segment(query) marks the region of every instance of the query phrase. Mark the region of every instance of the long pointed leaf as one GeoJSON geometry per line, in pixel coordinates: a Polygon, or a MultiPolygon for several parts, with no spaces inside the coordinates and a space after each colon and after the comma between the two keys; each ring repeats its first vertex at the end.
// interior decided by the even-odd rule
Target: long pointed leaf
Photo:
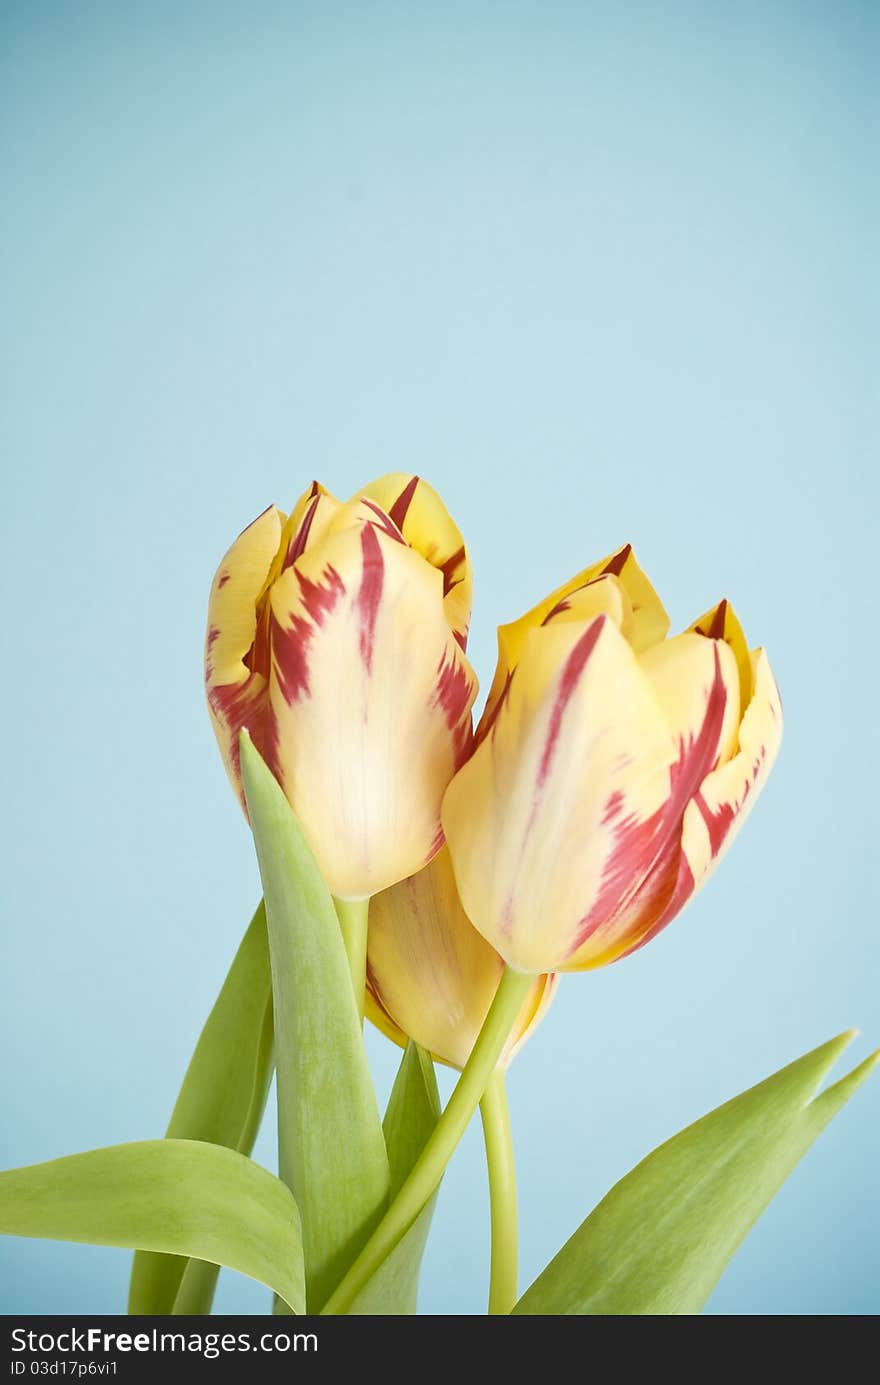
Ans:
{"type": "Polygon", "coordinates": [[[686,1315],[699,1313],[738,1245],[811,1144],[875,1066],[880,1054],[875,1054],[818,1097],[817,1087],[854,1035],[850,1032],[823,1045],[685,1129],[653,1152],[612,1189],[522,1297],[514,1313],[536,1315],[686,1315]]]}
{"type": "MultiPolygon", "coordinates": [[[[391,1176],[390,1197],[394,1197],[410,1172],[434,1128],[440,1113],[440,1100],[433,1064],[428,1053],[411,1041],[405,1050],[391,1094],[383,1123],[391,1176]]],[[[419,1273],[436,1200],[436,1192],[406,1234],[355,1300],[349,1311],[350,1315],[412,1315],[416,1314],[419,1273]]]]}
{"type": "MultiPolygon", "coordinates": [[[[238,949],[220,993],[203,1028],[185,1076],[165,1137],[205,1141],[250,1154],[262,1119],[273,1070],[273,1028],[271,972],[264,905],[261,901],[238,949]]],[[[139,1252],[134,1257],[129,1296],[130,1314],[209,1313],[219,1270],[215,1264],[188,1262],[180,1257],[139,1252]]]]}
{"type": "Polygon", "coordinates": [[[0,1173],[0,1233],[141,1249],[225,1265],[269,1286],[298,1314],[306,1311],[300,1221],[294,1198],[285,1184],[254,1162],[229,1149],[195,1141],[166,1139],[119,1145],[0,1173]]]}
{"type": "Polygon", "coordinates": [[[309,1312],[318,1311],[366,1240],[385,1207],[389,1180],[388,1160],[342,938],[332,899],[303,833],[284,794],[245,733],[241,738],[242,775],[264,888],[274,991],[280,1173],[296,1197],[302,1217],[309,1312]]]}

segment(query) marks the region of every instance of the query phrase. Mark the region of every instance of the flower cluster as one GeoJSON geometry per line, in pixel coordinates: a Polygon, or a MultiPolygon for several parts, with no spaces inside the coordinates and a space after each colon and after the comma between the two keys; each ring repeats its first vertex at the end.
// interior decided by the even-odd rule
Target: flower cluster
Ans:
{"type": "Polygon", "coordinates": [[[507,1062],[547,1010],[558,973],[599,967],[637,950],[672,920],[707,878],[746,818],[775,760],[783,728],[779,696],[765,652],[750,649],[731,604],[723,600],[673,637],[666,611],[629,545],[590,566],[499,632],[499,662],[482,715],[471,730],[477,680],[466,655],[472,584],[470,559],[461,534],[434,490],[417,476],[393,474],[371,483],[343,504],[315,482],[287,516],[272,506],[240,535],[221,562],[211,590],[205,679],[212,721],[230,778],[240,797],[239,734],[246,729],[294,808],[334,897],[371,900],[367,949],[367,1014],[385,1032],[402,1043],[409,1036],[446,1063],[463,1068],[492,1001],[504,964],[535,977],[503,1052],[507,1062]]]}

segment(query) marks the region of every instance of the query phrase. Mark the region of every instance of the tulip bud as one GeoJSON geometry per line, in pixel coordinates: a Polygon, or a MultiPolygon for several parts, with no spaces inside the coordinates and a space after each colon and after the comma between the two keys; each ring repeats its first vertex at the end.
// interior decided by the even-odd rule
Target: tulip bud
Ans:
{"type": "MultiPolygon", "coordinates": [[[[501,957],[472,926],[461,905],[447,848],[443,847],[426,868],[371,899],[369,919],[366,1014],[383,1033],[403,1046],[409,1036],[443,1062],[462,1070],[468,1059],[496,991],[504,965],[501,957]]],[[[556,989],[557,976],[538,976],[528,994],[502,1054],[501,1063],[506,1066],[546,1013],[556,989]]]]}
{"type": "Polygon", "coordinates": [[[782,731],[781,701],[764,651],[750,651],[730,605],[723,601],[680,636],[665,638],[669,620],[628,546],[559,589],[526,616],[499,631],[499,666],[477,734],[475,751],[448,788],[441,812],[462,904],[474,925],[512,967],[525,971],[573,971],[601,966],[633,951],[666,926],[704,882],[748,814],[776,758],[782,731]]]}
{"type": "Polygon", "coordinates": [[[392,474],[372,484],[343,505],[316,483],[301,498],[289,517],[271,506],[238,537],[219,566],[211,592],[206,650],[206,683],[210,715],[229,776],[244,806],[238,755],[238,735],[244,727],[278,780],[304,828],[331,892],[339,898],[364,898],[417,871],[435,854],[442,839],[439,816],[442,793],[472,746],[471,709],[478,683],[464,655],[470,606],[471,570],[462,538],[435,492],[418,478],[392,474]]]}

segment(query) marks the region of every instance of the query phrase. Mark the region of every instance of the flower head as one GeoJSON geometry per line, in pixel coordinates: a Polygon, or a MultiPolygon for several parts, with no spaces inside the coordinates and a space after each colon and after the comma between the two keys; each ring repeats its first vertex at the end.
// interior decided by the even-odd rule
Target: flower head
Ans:
{"type": "Polygon", "coordinates": [[[237,737],[245,727],[296,811],[332,892],[339,897],[366,897],[415,872],[433,856],[442,841],[439,812],[443,791],[471,748],[471,709],[478,684],[464,653],[470,607],[471,569],[462,537],[436,493],[416,476],[391,475],[372,483],[342,504],[315,482],[288,515],[271,506],[239,536],[220,564],[211,591],[205,661],[208,708],[228,774],[242,802],[237,737]]]}
{"type": "Polygon", "coordinates": [[[679,635],[667,639],[668,617],[628,546],[582,573],[499,634],[499,666],[476,735],[476,749],[446,791],[442,816],[458,886],[467,915],[491,945],[515,968],[535,972],[585,969],[606,964],[644,944],[671,921],[718,863],[753,805],[777,755],[782,729],[781,704],[767,657],[761,649],[750,651],[737,618],[725,600],[679,635]]]}

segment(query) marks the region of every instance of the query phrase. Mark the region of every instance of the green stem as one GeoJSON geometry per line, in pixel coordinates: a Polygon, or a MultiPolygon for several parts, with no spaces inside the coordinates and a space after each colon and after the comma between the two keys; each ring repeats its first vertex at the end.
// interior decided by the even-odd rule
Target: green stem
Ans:
{"type": "Polygon", "coordinates": [[[214,1295],[219,1274],[220,1266],[212,1263],[191,1259],[185,1261],[185,1266],[171,1312],[175,1315],[198,1316],[211,1314],[214,1295]]]}
{"type": "Polygon", "coordinates": [[[368,928],[369,898],[351,900],[334,897],[334,902],[341,929],[359,1015],[362,1022],[364,1017],[365,999],[367,937],[368,928]]]}
{"type": "Polygon", "coordinates": [[[382,1220],[322,1310],[323,1314],[344,1315],[358,1294],[402,1238],[438,1186],[448,1163],[482,1097],[528,991],[534,980],[533,976],[505,969],[494,999],[470,1056],[449,1101],[422,1152],[382,1220]]]}
{"type": "Polygon", "coordinates": [[[518,1228],[516,1180],[513,1146],[503,1067],[497,1067],[491,1076],[480,1104],[488,1171],[491,1219],[491,1267],[488,1311],[490,1315],[509,1315],[517,1301],[518,1261],[518,1228]]]}

